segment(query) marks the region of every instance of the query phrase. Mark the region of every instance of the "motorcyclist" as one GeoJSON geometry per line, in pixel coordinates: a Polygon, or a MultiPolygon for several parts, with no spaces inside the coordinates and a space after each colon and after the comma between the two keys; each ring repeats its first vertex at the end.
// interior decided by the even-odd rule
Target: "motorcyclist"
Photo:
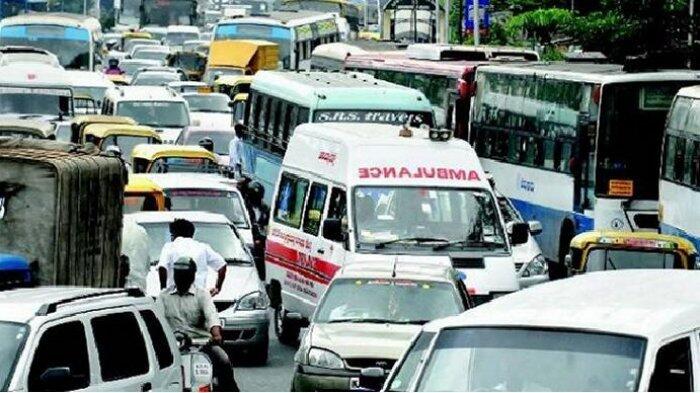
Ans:
{"type": "Polygon", "coordinates": [[[108,66],[105,70],[104,73],[108,75],[120,75],[124,74],[124,72],[119,66],[119,60],[115,58],[111,58],[108,62],[108,66]]]}
{"type": "Polygon", "coordinates": [[[202,289],[194,285],[197,268],[195,261],[187,257],[181,257],[173,265],[174,279],[174,284],[163,290],[160,294],[158,300],[162,305],[167,321],[174,332],[183,332],[193,339],[210,339],[208,343],[201,348],[202,352],[208,355],[212,362],[214,374],[218,382],[216,387],[218,391],[239,391],[230,360],[226,352],[220,346],[223,342],[220,320],[216,308],[208,291],[202,289]]]}

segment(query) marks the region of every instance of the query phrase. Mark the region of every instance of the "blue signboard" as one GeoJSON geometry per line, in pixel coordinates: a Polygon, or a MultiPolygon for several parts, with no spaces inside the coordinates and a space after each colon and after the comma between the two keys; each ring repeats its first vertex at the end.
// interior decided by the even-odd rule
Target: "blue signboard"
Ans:
{"type": "MultiPolygon", "coordinates": [[[[473,30],[474,26],[474,0],[464,0],[464,14],[463,18],[464,26],[464,30],[469,31],[473,30]]],[[[490,25],[490,20],[488,12],[488,7],[490,3],[490,0],[478,0],[479,8],[479,14],[480,18],[479,23],[480,30],[488,29],[490,25]]]]}

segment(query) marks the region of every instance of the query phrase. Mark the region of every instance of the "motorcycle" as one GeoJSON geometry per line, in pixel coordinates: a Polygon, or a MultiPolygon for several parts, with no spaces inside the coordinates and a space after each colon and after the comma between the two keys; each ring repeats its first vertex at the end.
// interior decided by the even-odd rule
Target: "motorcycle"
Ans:
{"type": "Polygon", "coordinates": [[[208,340],[204,339],[193,339],[183,332],[175,332],[176,341],[177,340],[182,362],[183,378],[183,390],[193,392],[210,392],[215,390],[216,382],[213,371],[213,365],[208,355],[202,352],[201,348],[207,344],[208,340]]]}

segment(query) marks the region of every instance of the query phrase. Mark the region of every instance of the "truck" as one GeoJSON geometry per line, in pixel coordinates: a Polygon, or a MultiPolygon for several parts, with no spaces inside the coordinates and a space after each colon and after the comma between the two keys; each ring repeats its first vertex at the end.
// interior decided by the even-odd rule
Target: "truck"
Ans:
{"type": "Polygon", "coordinates": [[[211,86],[219,76],[230,75],[252,75],[261,70],[275,70],[279,68],[279,46],[272,42],[260,40],[218,40],[211,43],[206,70],[204,74],[203,81],[211,86]]]}
{"type": "Polygon", "coordinates": [[[29,262],[34,280],[39,285],[60,285],[102,287],[118,287],[120,275],[126,274],[126,267],[120,262],[123,192],[127,177],[123,162],[120,158],[84,148],[74,144],[53,141],[2,137],[0,141],[0,250],[5,253],[21,256],[29,262]]]}

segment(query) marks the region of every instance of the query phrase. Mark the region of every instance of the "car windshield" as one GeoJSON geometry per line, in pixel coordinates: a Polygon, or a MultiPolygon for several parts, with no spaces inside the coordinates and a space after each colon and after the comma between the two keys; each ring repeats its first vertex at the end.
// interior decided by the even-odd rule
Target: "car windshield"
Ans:
{"type": "Polygon", "coordinates": [[[175,190],[168,190],[165,195],[169,198],[170,208],[171,211],[203,211],[225,215],[237,228],[248,228],[248,221],[243,206],[242,200],[237,193],[223,190],[208,189],[179,189],[175,190]]]}
{"type": "Polygon", "coordinates": [[[131,162],[131,154],[135,146],[139,144],[158,143],[156,139],[154,138],[143,136],[110,135],[104,139],[101,144],[101,150],[104,151],[107,147],[115,145],[119,147],[122,154],[122,158],[127,162],[131,162]]]}
{"type": "Polygon", "coordinates": [[[108,87],[96,87],[78,86],[74,86],[73,89],[75,95],[86,95],[92,98],[95,102],[97,106],[100,106],[102,101],[104,98],[107,88],[108,87]]]}
{"type": "Polygon", "coordinates": [[[169,52],[163,51],[156,51],[148,49],[140,50],[135,52],[132,58],[137,59],[155,60],[164,63],[169,52]]]}
{"type": "Polygon", "coordinates": [[[131,85],[139,86],[162,86],[166,85],[171,82],[176,81],[180,81],[180,77],[177,73],[163,72],[144,72],[138,74],[131,83],[131,85]]]}
{"type": "Polygon", "coordinates": [[[228,96],[221,94],[193,94],[183,96],[188,103],[191,112],[199,112],[222,113],[230,113],[231,109],[227,106],[230,100],[228,96]]]}
{"type": "Polygon", "coordinates": [[[130,117],[140,124],[158,127],[186,127],[189,123],[189,117],[185,102],[155,101],[126,101],[118,103],[116,115],[130,117]]]}
{"type": "Polygon", "coordinates": [[[360,322],[393,323],[415,323],[422,324],[431,320],[458,314],[463,311],[455,287],[447,283],[439,282],[390,279],[340,279],[333,282],[324,298],[314,319],[315,323],[360,322]]]}
{"type": "Polygon", "coordinates": [[[166,158],[157,158],[149,168],[149,173],[219,173],[219,165],[207,158],[164,157],[166,158]]]}
{"type": "MultiPolygon", "coordinates": [[[[232,228],[225,224],[201,223],[194,222],[195,229],[194,239],[208,244],[215,251],[228,261],[251,261],[244,248],[245,247],[241,240],[237,237],[232,228]]],[[[149,255],[151,263],[157,263],[164,245],[171,240],[168,222],[161,222],[157,223],[140,223],[145,229],[149,236],[149,255]]]]}
{"type": "Polygon", "coordinates": [[[204,138],[208,138],[212,139],[214,146],[214,152],[219,155],[223,155],[228,156],[229,152],[229,144],[235,135],[234,130],[229,131],[206,131],[188,132],[183,141],[183,145],[196,145],[204,138]]]}
{"type": "Polygon", "coordinates": [[[119,67],[124,71],[127,76],[133,76],[140,68],[153,66],[158,65],[154,62],[150,61],[139,61],[135,62],[124,62],[119,64],[119,67]]]}
{"type": "Polygon", "coordinates": [[[171,32],[166,34],[166,44],[169,46],[180,46],[186,41],[191,40],[195,40],[199,38],[199,34],[195,32],[171,32]]]}
{"type": "Polygon", "coordinates": [[[33,114],[58,116],[61,112],[62,100],[65,107],[69,106],[68,102],[71,98],[67,96],[59,95],[59,93],[43,94],[37,91],[25,92],[19,89],[0,87],[0,114],[33,114]]]}
{"type": "Polygon", "coordinates": [[[129,193],[124,194],[123,214],[128,214],[143,211],[159,211],[157,196],[155,193],[129,193]]]}
{"type": "Polygon", "coordinates": [[[609,270],[638,269],[683,269],[682,260],[679,254],[671,252],[648,250],[621,249],[601,248],[594,248],[589,252],[585,267],[586,272],[609,270]]]}
{"type": "Polygon", "coordinates": [[[646,341],[641,338],[609,334],[570,331],[542,330],[518,328],[461,328],[444,330],[437,338],[418,385],[418,391],[630,391],[636,391],[639,381],[646,341]]]}
{"type": "Polygon", "coordinates": [[[0,391],[6,391],[11,378],[16,361],[20,354],[20,352],[29,333],[29,329],[27,325],[23,324],[8,322],[0,322],[0,391]]]}
{"type": "Polygon", "coordinates": [[[487,244],[503,248],[506,244],[500,219],[493,198],[487,190],[409,187],[357,187],[354,191],[354,215],[356,240],[360,246],[372,246],[376,248],[383,243],[391,242],[393,247],[423,246],[428,245],[433,246],[438,242],[465,242],[460,246],[487,244]],[[435,239],[435,242],[416,242],[420,239],[435,239]]]}

